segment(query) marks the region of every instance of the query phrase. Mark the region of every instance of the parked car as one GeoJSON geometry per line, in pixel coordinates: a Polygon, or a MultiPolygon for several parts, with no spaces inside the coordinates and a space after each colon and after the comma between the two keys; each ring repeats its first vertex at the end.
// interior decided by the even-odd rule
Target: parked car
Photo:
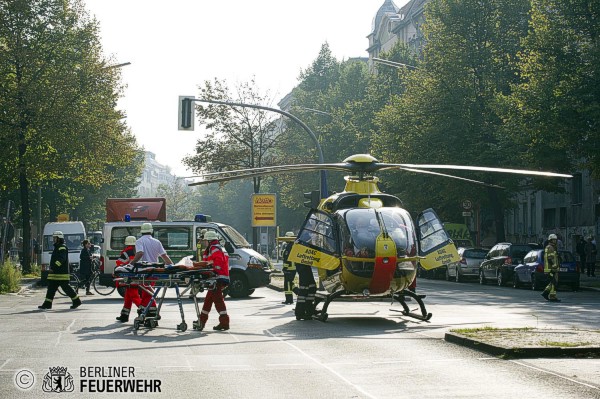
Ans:
{"type": "MultiPolygon", "coordinates": [[[[536,249],[527,253],[522,263],[515,267],[514,272],[513,287],[525,286],[529,286],[534,290],[542,289],[549,283],[549,276],[544,273],[544,249],[536,249]]],[[[560,268],[558,276],[558,281],[559,285],[568,285],[575,291],[579,289],[580,285],[580,277],[579,266],[573,254],[569,251],[563,250],[559,250],[560,268]]]]}
{"type": "Polygon", "coordinates": [[[505,285],[513,279],[514,269],[517,265],[523,262],[524,256],[534,248],[529,244],[517,244],[505,242],[494,245],[489,251],[479,267],[479,278],[480,284],[486,284],[488,280],[495,280],[499,286],[505,285]]]}
{"type": "Polygon", "coordinates": [[[460,282],[467,278],[477,278],[479,275],[479,267],[488,252],[488,249],[469,247],[458,247],[458,253],[460,258],[459,262],[456,262],[448,266],[446,270],[446,280],[455,280],[456,282],[460,282]]]}

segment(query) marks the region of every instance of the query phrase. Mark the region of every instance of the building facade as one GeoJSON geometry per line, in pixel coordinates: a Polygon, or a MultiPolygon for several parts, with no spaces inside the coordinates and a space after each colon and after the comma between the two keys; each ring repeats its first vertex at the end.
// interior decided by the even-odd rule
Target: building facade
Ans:
{"type": "Polygon", "coordinates": [[[145,162],[140,183],[137,188],[138,197],[155,197],[159,186],[162,185],[171,185],[177,177],[171,173],[170,167],[163,165],[156,161],[156,154],[147,150],[145,153],[145,162]]]}

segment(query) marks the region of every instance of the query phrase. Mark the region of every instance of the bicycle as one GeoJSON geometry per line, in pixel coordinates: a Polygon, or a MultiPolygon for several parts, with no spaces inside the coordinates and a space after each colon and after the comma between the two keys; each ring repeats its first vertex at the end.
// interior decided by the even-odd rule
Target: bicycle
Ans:
{"type": "MultiPolygon", "coordinates": [[[[95,258],[92,261],[92,273],[89,278],[89,281],[91,281],[90,286],[93,286],[94,291],[100,295],[107,296],[111,294],[115,291],[116,287],[115,285],[110,286],[104,285],[100,283],[100,261],[95,258]]],[[[80,288],[85,288],[88,281],[88,279],[81,280],[78,275],[77,271],[70,272],[70,279],[69,284],[77,294],[80,288]]],[[[62,296],[67,296],[59,286],[58,291],[62,296]]]]}

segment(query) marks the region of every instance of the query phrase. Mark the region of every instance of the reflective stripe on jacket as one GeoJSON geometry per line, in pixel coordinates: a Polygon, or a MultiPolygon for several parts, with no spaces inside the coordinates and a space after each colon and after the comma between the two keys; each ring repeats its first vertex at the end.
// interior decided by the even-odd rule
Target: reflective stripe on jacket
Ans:
{"type": "Polygon", "coordinates": [[[546,273],[559,271],[560,264],[557,250],[552,244],[548,244],[544,251],[544,272],[546,273]]]}
{"type": "Polygon", "coordinates": [[[228,256],[221,246],[222,245],[210,243],[205,251],[204,250],[203,259],[205,261],[213,260],[213,268],[219,279],[229,281],[229,258],[228,256]]]}
{"type": "Polygon", "coordinates": [[[48,274],[48,280],[54,280],[67,281],[70,279],[69,275],[68,250],[67,246],[63,243],[56,243],[53,250],[50,261],[50,268],[52,272],[48,274]]]}

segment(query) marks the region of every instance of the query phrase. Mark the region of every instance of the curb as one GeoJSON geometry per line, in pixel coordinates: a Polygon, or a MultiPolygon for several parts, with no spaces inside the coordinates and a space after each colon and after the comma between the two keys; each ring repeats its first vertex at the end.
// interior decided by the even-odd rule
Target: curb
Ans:
{"type": "Polygon", "coordinates": [[[490,344],[455,333],[447,332],[445,335],[445,341],[483,352],[495,356],[511,358],[554,358],[565,357],[574,358],[600,354],[600,347],[529,347],[525,348],[515,347],[507,347],[490,344]]]}
{"type": "Polygon", "coordinates": [[[40,279],[28,279],[25,281],[22,280],[20,288],[17,294],[21,294],[22,293],[26,290],[31,289],[36,287],[40,281],[40,279]]]}

